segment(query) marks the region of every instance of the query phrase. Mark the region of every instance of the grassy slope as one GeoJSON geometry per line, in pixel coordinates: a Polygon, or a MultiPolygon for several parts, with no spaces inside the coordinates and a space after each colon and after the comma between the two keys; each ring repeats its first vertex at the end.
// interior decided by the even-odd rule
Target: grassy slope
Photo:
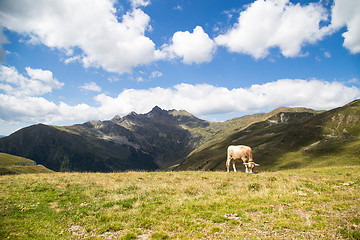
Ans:
{"type": "MultiPolygon", "coordinates": [[[[261,170],[274,170],[296,168],[301,168],[311,166],[316,167],[338,165],[360,165],[360,132],[360,101],[358,100],[336,109],[318,114],[306,121],[277,124],[279,115],[272,115],[268,120],[255,122],[248,127],[237,131],[232,134],[208,143],[193,152],[178,168],[180,170],[196,170],[200,169],[205,170],[225,170],[226,151],[227,146],[241,144],[248,145],[253,148],[255,161],[261,164],[261,170]]],[[[297,119],[296,115],[300,116],[299,112],[288,113],[288,116],[293,115],[293,119],[297,119]]],[[[307,113],[301,113],[305,119],[307,113]]],[[[281,109],[278,110],[273,113],[280,113],[281,109]]]]}
{"type": "Polygon", "coordinates": [[[201,135],[202,135],[204,139],[202,144],[192,152],[192,154],[201,151],[206,148],[213,145],[220,141],[222,141],[234,133],[245,129],[251,125],[260,122],[264,121],[269,118],[281,112],[307,112],[317,114],[315,113],[320,113],[323,111],[316,111],[311,109],[303,108],[290,108],[280,107],[268,113],[258,113],[236,118],[222,122],[209,122],[209,127],[205,128],[189,129],[190,132],[196,132],[201,135]]]}
{"type": "Polygon", "coordinates": [[[33,161],[29,159],[12,155],[3,153],[0,153],[0,175],[11,174],[32,173],[48,173],[53,172],[49,169],[48,169],[41,165],[35,165],[37,164],[33,161]]]}
{"type": "Polygon", "coordinates": [[[360,208],[359,204],[360,194],[360,166],[338,167],[265,172],[255,174],[216,172],[159,172],[97,173],[65,173],[0,176],[0,239],[77,239],[81,238],[100,239],[135,239],[149,237],[153,239],[281,239],[331,239],[360,238],[360,208]]]}
{"type": "Polygon", "coordinates": [[[280,169],[289,167],[293,168],[311,166],[315,167],[324,166],[360,165],[360,101],[358,100],[350,103],[342,107],[328,111],[314,117],[304,124],[304,127],[320,126],[318,136],[314,138],[310,144],[304,145],[294,151],[290,151],[280,157],[278,161],[278,167],[274,169],[280,169]]]}

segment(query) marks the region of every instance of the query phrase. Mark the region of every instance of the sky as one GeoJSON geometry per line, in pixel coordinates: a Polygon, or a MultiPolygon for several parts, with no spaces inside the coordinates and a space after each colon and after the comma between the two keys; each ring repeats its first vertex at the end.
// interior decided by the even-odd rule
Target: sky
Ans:
{"type": "Polygon", "coordinates": [[[124,116],[133,111],[140,114],[149,112],[156,105],[167,110],[174,109],[185,110],[202,119],[213,121],[222,121],[252,113],[267,112],[279,107],[306,107],[321,110],[327,110],[344,105],[360,97],[360,0],[322,0],[316,1],[272,0],[87,0],[0,0],[0,135],[7,135],[21,128],[34,124],[70,125],[91,120],[108,120],[116,115],[124,116]]]}

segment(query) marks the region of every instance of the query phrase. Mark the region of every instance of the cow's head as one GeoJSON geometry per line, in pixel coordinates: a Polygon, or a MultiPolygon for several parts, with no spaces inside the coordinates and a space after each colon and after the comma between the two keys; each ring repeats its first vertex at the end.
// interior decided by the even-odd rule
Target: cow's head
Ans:
{"type": "Polygon", "coordinates": [[[246,168],[246,172],[249,173],[253,173],[253,168],[256,166],[260,166],[260,165],[252,161],[250,162],[244,163],[244,164],[246,168]]]}

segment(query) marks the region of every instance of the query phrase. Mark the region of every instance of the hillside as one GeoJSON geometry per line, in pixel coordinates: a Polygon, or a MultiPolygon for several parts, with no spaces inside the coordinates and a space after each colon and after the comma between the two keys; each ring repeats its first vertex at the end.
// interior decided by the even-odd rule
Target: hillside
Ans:
{"type": "Polygon", "coordinates": [[[313,166],[360,164],[356,154],[359,150],[359,99],[340,108],[325,112],[302,108],[280,108],[268,113],[259,113],[236,118],[223,122],[209,122],[198,118],[183,110],[165,110],[155,107],[149,112],[145,114],[138,114],[133,112],[124,117],[116,116],[112,120],[102,121],[92,121],[71,126],[51,126],[40,124],[24,128],[6,137],[0,139],[0,152],[7,153],[32,159],[55,171],[86,171],[105,172],[135,170],[225,170],[226,149],[228,145],[243,144],[251,146],[254,151],[255,160],[261,165],[261,170],[274,170],[300,167],[313,166]],[[346,156],[346,161],[342,160],[342,156],[346,156]]]}
{"type": "Polygon", "coordinates": [[[250,145],[253,149],[255,162],[261,165],[260,170],[273,170],[314,166],[351,165],[360,164],[360,118],[360,101],[357,100],[342,107],[317,114],[313,112],[283,112],[279,111],[274,115],[266,120],[255,123],[244,129],[229,135],[219,141],[214,142],[196,150],[184,161],[175,169],[180,170],[225,170],[226,150],[228,145],[250,145]]]}
{"type": "Polygon", "coordinates": [[[29,173],[49,173],[54,172],[41,165],[39,165],[35,162],[29,159],[8,154],[2,153],[0,153],[0,175],[14,174],[29,173]]]}
{"type": "Polygon", "coordinates": [[[8,137],[0,139],[0,151],[33,159],[39,163],[55,171],[92,171],[107,172],[116,170],[139,169],[147,169],[154,170],[158,168],[149,155],[141,152],[127,145],[117,145],[112,142],[84,135],[70,133],[66,131],[58,130],[56,127],[38,124],[18,131],[8,137]]]}

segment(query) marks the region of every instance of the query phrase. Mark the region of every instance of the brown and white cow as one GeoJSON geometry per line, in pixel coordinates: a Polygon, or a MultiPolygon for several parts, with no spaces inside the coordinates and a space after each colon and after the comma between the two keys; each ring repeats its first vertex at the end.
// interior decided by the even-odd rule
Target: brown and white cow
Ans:
{"type": "Polygon", "coordinates": [[[256,164],[253,160],[253,156],[251,148],[247,146],[242,145],[238,145],[236,146],[232,145],[228,147],[227,152],[227,162],[226,160],[227,172],[231,171],[230,170],[230,165],[232,160],[233,162],[233,168],[236,173],[235,162],[240,161],[242,161],[245,167],[245,172],[248,173],[253,173],[253,169],[255,166],[259,166],[259,164],[256,164]]]}

